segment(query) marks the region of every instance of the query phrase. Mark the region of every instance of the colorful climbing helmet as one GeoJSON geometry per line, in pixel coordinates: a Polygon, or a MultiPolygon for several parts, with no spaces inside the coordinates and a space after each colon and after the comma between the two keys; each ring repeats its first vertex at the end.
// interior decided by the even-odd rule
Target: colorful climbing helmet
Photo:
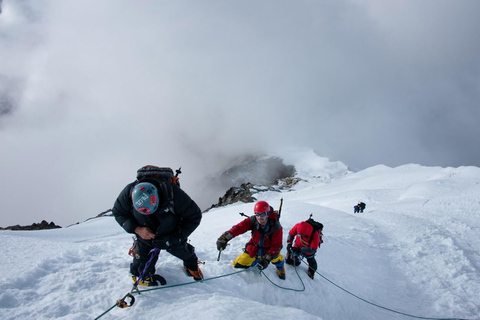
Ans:
{"type": "Polygon", "coordinates": [[[132,199],[133,205],[136,211],[143,215],[149,215],[153,213],[157,210],[159,201],[157,188],[151,183],[145,182],[137,184],[134,188],[132,192],[132,199]]]}
{"type": "Polygon", "coordinates": [[[265,201],[259,201],[255,204],[254,209],[255,216],[256,215],[262,217],[267,216],[270,212],[270,205],[265,201]]]}

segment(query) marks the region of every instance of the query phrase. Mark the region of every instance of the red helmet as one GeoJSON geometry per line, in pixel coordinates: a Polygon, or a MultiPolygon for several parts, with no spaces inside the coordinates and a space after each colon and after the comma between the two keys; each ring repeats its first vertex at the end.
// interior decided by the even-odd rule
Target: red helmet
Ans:
{"type": "Polygon", "coordinates": [[[265,201],[259,201],[255,204],[254,209],[254,213],[269,213],[270,211],[270,205],[265,201]]]}

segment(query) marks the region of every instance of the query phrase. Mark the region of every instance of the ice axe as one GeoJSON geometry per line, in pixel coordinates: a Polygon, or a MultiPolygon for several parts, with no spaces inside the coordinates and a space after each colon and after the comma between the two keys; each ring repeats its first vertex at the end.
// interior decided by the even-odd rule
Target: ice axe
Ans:
{"type": "MultiPolygon", "coordinates": [[[[221,260],[220,259],[221,254],[224,249],[225,251],[225,248],[221,250],[219,250],[218,258],[217,256],[217,261],[221,260]]],[[[230,245],[228,243],[225,245],[230,245]]]]}

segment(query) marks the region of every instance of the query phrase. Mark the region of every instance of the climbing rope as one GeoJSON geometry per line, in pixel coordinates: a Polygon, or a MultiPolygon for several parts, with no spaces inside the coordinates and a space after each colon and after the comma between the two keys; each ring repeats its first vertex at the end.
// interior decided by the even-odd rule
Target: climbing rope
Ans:
{"type": "Polygon", "coordinates": [[[250,268],[246,269],[243,269],[239,271],[234,272],[218,276],[204,279],[192,282],[188,282],[172,285],[157,287],[149,289],[139,290],[137,290],[134,294],[138,293],[139,294],[146,292],[160,290],[166,289],[183,286],[204,282],[212,280],[230,276],[244,272],[250,269],[250,268]]]}
{"type": "MultiPolygon", "coordinates": [[[[140,290],[134,284],[134,288],[136,288],[136,291],[132,291],[128,293],[121,299],[117,300],[117,302],[112,306],[96,318],[95,320],[99,319],[116,307],[124,308],[132,306],[135,300],[133,294],[139,294],[152,291],[168,289],[182,286],[191,285],[197,283],[209,281],[226,277],[230,276],[244,272],[253,268],[255,266],[251,266],[251,267],[234,272],[214,277],[203,279],[198,281],[190,282],[192,281],[178,284],[162,286],[153,288],[140,290]],[[124,300],[127,298],[131,299],[130,304],[124,300]]],[[[266,275],[264,271],[259,271],[270,283],[279,288],[284,290],[291,291],[300,292],[305,291],[305,285],[299,274],[298,275],[297,267],[295,267],[295,271],[302,285],[302,289],[299,289],[283,287],[275,283],[266,275]]]]}
{"type": "MultiPolygon", "coordinates": [[[[467,320],[469,319],[455,318],[439,318],[425,317],[417,316],[398,311],[379,305],[362,298],[347,290],[338,285],[324,276],[317,271],[314,272],[331,284],[343,291],[364,302],[371,305],[391,312],[394,313],[418,319],[431,320],[467,320]]],[[[302,260],[302,262],[308,266],[308,264],[302,260]]]]}
{"type": "Polygon", "coordinates": [[[154,288],[149,289],[139,290],[137,286],[135,292],[132,291],[126,294],[123,298],[119,299],[116,303],[100,315],[93,320],[99,319],[116,307],[124,308],[129,307],[133,304],[135,300],[132,294],[140,294],[144,292],[167,289],[177,287],[189,285],[197,283],[204,282],[212,280],[230,276],[244,272],[251,268],[246,268],[248,269],[243,269],[239,271],[234,272],[218,276],[204,279],[198,281],[181,283],[179,284],[162,286],[154,288]],[[131,298],[130,305],[124,300],[127,298],[131,298]]]}
{"type": "MultiPolygon", "coordinates": [[[[133,294],[139,294],[152,291],[168,289],[203,282],[209,281],[226,277],[241,273],[251,269],[253,266],[234,272],[214,277],[203,279],[198,281],[181,283],[179,284],[157,287],[149,289],[140,290],[134,285],[135,292],[132,291],[128,293],[121,299],[120,299],[112,306],[96,318],[95,320],[99,319],[116,307],[124,308],[132,306],[135,300],[133,294]],[[130,304],[124,300],[130,298],[130,304]]],[[[427,320],[467,320],[469,319],[455,318],[438,318],[417,316],[391,309],[371,302],[343,288],[327,278],[317,271],[314,272],[334,286],[348,294],[366,303],[390,312],[413,318],[427,320]]],[[[302,289],[289,288],[281,286],[275,283],[267,276],[263,270],[259,272],[274,286],[284,290],[298,292],[304,292],[306,287],[298,272],[298,268],[296,265],[294,269],[302,285],[302,289]]],[[[308,266],[307,262],[300,260],[308,266]]]]}
{"type": "Polygon", "coordinates": [[[263,270],[260,271],[260,272],[270,283],[279,288],[285,290],[290,291],[301,292],[305,291],[305,285],[299,274],[298,273],[296,265],[295,267],[295,271],[301,283],[303,288],[302,289],[298,289],[283,287],[275,283],[265,274],[263,270]]]}

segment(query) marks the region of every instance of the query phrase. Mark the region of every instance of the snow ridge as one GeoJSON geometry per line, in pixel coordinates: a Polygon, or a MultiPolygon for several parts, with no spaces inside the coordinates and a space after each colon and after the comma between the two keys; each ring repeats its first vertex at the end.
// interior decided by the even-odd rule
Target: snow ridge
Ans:
{"type": "MultiPolygon", "coordinates": [[[[316,256],[321,274],[339,286],[375,304],[412,315],[435,318],[477,318],[480,313],[480,197],[480,169],[475,167],[447,168],[406,165],[394,168],[378,166],[354,173],[341,165],[305,155],[297,158],[307,162],[298,173],[304,180],[289,191],[267,191],[256,194],[256,198],[268,201],[275,209],[284,198],[281,222],[284,228],[284,243],[288,231],[295,223],[307,219],[310,214],[324,225],[324,241],[316,256]],[[368,205],[364,214],[353,214],[353,206],[360,199],[368,205]],[[327,169],[321,173],[322,162],[327,169]]],[[[36,231],[0,231],[0,239],[4,246],[1,270],[5,276],[0,281],[0,318],[5,319],[92,319],[100,315],[131,290],[132,283],[128,274],[130,259],[127,253],[132,241],[131,236],[123,231],[112,217],[102,217],[63,229],[36,231]]],[[[172,285],[191,282],[193,284],[145,293],[137,296],[133,307],[125,309],[114,308],[101,319],[189,319],[193,318],[230,319],[258,318],[265,319],[291,318],[312,319],[408,319],[408,317],[370,305],[346,293],[319,276],[312,280],[307,277],[305,264],[298,267],[298,277],[293,267],[287,266],[287,280],[280,280],[271,266],[264,273],[276,284],[282,287],[300,289],[305,285],[305,291],[299,292],[284,290],[273,285],[257,272],[249,271],[200,283],[195,282],[183,273],[181,261],[162,251],[157,266],[158,272],[172,285]]],[[[231,262],[242,250],[250,235],[245,234],[233,239],[218,261],[215,241],[223,232],[242,219],[238,212],[252,213],[253,204],[238,203],[222,208],[215,208],[204,214],[202,222],[190,239],[200,259],[206,263],[201,266],[206,279],[236,272],[231,262]]],[[[287,164],[299,165],[292,160],[287,164]]]]}

